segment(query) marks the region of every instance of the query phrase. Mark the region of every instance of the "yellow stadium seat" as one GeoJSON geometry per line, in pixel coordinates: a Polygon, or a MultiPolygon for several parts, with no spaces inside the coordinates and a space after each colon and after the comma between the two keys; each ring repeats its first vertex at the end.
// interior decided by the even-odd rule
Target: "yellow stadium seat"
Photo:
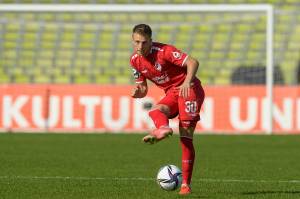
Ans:
{"type": "Polygon", "coordinates": [[[97,75],[95,79],[95,83],[102,84],[111,84],[111,79],[112,79],[110,75],[97,75]]]}
{"type": "Polygon", "coordinates": [[[117,75],[115,77],[115,82],[113,83],[118,84],[130,84],[131,83],[131,79],[133,79],[129,76],[117,75]]]}
{"type": "Polygon", "coordinates": [[[8,74],[0,73],[0,84],[6,83],[10,83],[10,76],[6,75],[8,74]]]}
{"type": "Polygon", "coordinates": [[[58,76],[54,76],[54,79],[55,83],[70,83],[70,76],[66,75],[56,75],[58,76]]]}
{"type": "Polygon", "coordinates": [[[30,83],[30,79],[31,80],[29,76],[24,74],[14,74],[16,75],[12,75],[12,77],[15,83],[30,83]]]}

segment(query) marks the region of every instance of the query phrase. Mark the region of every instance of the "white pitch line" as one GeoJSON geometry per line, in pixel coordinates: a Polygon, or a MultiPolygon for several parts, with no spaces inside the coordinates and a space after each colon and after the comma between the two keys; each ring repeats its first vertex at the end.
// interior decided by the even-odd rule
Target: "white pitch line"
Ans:
{"type": "MultiPolygon", "coordinates": [[[[0,176],[0,179],[45,179],[72,180],[106,180],[127,181],[155,181],[155,178],[150,178],[134,177],[130,178],[122,177],[115,177],[111,178],[107,177],[85,177],[65,176],[0,176]]],[[[243,179],[220,179],[205,178],[201,179],[193,179],[193,181],[204,182],[215,182],[234,183],[236,182],[241,183],[289,183],[300,184],[300,180],[263,180],[243,179]]]]}
{"type": "Polygon", "coordinates": [[[207,179],[203,178],[205,179],[197,179],[192,181],[196,181],[213,182],[234,182],[251,183],[297,183],[295,184],[300,183],[300,180],[260,180],[244,179],[213,179],[205,178],[207,179]]]}

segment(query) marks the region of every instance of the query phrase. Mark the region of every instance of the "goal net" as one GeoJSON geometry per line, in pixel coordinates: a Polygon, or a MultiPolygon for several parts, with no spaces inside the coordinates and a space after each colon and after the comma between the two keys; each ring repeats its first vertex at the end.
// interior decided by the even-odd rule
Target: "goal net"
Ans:
{"type": "MultiPolygon", "coordinates": [[[[128,60],[132,51],[131,38],[132,27],[139,23],[148,23],[153,29],[153,40],[171,44],[199,60],[200,64],[197,76],[201,79],[203,85],[212,87],[208,94],[213,94],[213,88],[231,85],[238,87],[242,85],[249,85],[241,90],[249,96],[256,96],[258,91],[263,96],[267,96],[265,103],[271,105],[272,98],[273,70],[279,74],[275,80],[280,82],[280,73],[273,66],[272,40],[273,36],[273,18],[272,7],[268,5],[214,5],[143,5],[50,5],[1,5],[0,12],[0,33],[1,37],[0,50],[1,83],[80,83],[115,84],[133,84],[128,60]]],[[[234,94],[225,90],[214,95],[221,97],[234,94]]],[[[216,117],[222,122],[223,110],[215,110],[216,117]]],[[[243,121],[241,125],[241,130],[246,129],[252,121],[243,121]]],[[[236,108],[241,118],[246,118],[252,113],[244,113],[236,108]]],[[[233,99],[235,104],[244,103],[238,98],[243,98],[242,94],[233,99]]],[[[271,119],[267,119],[266,130],[271,131],[271,119]]],[[[265,114],[271,115],[271,106],[265,106],[269,108],[265,114]]],[[[207,103],[214,106],[208,97],[207,103]]],[[[252,101],[252,105],[258,102],[252,101]]]]}

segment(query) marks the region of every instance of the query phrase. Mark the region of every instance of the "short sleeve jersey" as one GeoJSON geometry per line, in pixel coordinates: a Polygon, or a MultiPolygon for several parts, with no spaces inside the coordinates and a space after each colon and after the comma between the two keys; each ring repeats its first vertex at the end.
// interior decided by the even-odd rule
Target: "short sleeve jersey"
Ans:
{"type": "Polygon", "coordinates": [[[188,57],[188,55],[175,48],[175,47],[170,45],[154,42],[153,41],[150,53],[145,57],[141,56],[135,53],[130,57],[130,63],[133,69],[134,78],[136,83],[140,83],[148,79],[154,83],[159,87],[166,91],[172,87],[176,87],[182,84],[185,79],[187,71],[187,68],[183,66],[185,62],[188,57]]]}

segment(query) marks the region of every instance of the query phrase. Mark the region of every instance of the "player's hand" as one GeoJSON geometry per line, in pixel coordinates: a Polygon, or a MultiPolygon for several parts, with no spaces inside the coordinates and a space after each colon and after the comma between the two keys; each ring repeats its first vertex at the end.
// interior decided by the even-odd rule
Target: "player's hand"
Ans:
{"type": "Polygon", "coordinates": [[[143,89],[141,85],[138,85],[132,89],[131,92],[131,96],[134,98],[141,98],[145,97],[146,93],[145,94],[145,89],[143,89]]]}
{"type": "Polygon", "coordinates": [[[181,96],[185,98],[189,97],[190,95],[190,90],[191,84],[186,82],[183,82],[182,85],[181,85],[178,87],[179,91],[179,96],[181,96]]]}
{"type": "Polygon", "coordinates": [[[131,96],[134,98],[138,98],[138,97],[140,93],[140,91],[138,87],[134,87],[131,91],[131,96]]]}

